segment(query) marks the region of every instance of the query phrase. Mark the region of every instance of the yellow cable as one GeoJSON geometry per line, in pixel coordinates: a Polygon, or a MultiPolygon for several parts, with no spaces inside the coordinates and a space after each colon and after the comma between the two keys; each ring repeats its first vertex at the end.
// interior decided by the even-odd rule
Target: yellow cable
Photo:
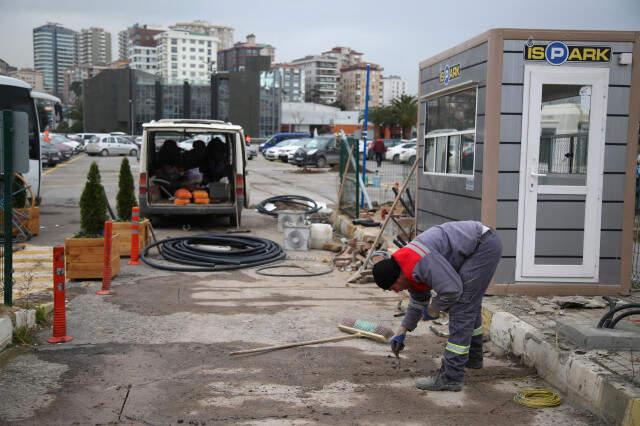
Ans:
{"type": "Polygon", "coordinates": [[[560,405],[562,401],[560,395],[556,392],[547,388],[524,388],[516,393],[513,399],[518,404],[531,408],[541,408],[554,407],[560,405]]]}

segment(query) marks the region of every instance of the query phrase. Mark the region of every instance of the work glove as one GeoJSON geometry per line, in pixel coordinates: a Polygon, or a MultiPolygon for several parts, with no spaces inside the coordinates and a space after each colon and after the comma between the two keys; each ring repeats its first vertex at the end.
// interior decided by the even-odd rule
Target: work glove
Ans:
{"type": "Polygon", "coordinates": [[[407,334],[399,334],[401,335],[397,335],[393,336],[390,340],[390,343],[391,349],[395,356],[398,357],[400,352],[404,349],[405,345],[404,346],[404,342],[406,335],[407,334]]]}
{"type": "Polygon", "coordinates": [[[425,321],[434,320],[439,318],[439,316],[434,316],[436,317],[431,316],[428,311],[428,307],[423,307],[422,310],[422,319],[425,321]]]}

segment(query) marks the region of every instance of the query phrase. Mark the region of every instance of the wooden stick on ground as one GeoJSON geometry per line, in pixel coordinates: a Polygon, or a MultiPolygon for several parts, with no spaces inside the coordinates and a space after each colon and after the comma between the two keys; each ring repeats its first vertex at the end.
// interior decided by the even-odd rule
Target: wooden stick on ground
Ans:
{"type": "Polygon", "coordinates": [[[333,342],[357,338],[365,337],[362,333],[353,334],[345,335],[329,338],[319,339],[306,341],[287,344],[258,348],[233,352],[230,353],[230,355],[242,355],[261,352],[265,352],[282,349],[325,343],[333,342]]]}

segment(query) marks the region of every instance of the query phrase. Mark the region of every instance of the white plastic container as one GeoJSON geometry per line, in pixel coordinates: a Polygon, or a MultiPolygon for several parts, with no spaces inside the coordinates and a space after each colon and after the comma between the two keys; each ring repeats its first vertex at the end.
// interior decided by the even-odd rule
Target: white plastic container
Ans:
{"type": "Polygon", "coordinates": [[[323,245],[327,243],[332,241],[333,237],[333,230],[331,224],[325,224],[315,223],[311,225],[311,249],[322,249],[323,245]]]}

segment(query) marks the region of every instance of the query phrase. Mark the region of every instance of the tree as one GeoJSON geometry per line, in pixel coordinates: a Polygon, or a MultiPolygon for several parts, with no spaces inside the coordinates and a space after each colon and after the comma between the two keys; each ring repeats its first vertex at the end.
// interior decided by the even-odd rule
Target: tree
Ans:
{"type": "Polygon", "coordinates": [[[97,163],[93,161],[87,176],[87,180],[80,199],[81,230],[78,236],[93,238],[102,236],[103,232],[104,223],[107,219],[107,211],[105,190],[101,183],[101,178],[97,163]]]}
{"type": "Polygon", "coordinates": [[[391,107],[394,111],[397,117],[397,123],[402,129],[403,138],[410,138],[412,128],[416,125],[418,108],[417,97],[409,95],[401,95],[401,96],[393,100],[391,107]]]}
{"type": "MultiPolygon", "coordinates": [[[[374,107],[369,109],[369,114],[368,118],[369,122],[373,124],[378,130],[380,134],[380,138],[384,136],[384,130],[389,127],[392,127],[398,124],[396,111],[392,107],[386,106],[381,107],[374,107]]],[[[364,113],[360,112],[360,121],[364,121],[364,113]]],[[[374,133],[370,139],[374,139],[376,136],[374,133]]]]}
{"type": "Polygon", "coordinates": [[[134,182],[128,159],[125,157],[122,161],[119,174],[119,188],[116,200],[116,206],[118,217],[120,221],[131,221],[132,209],[137,204],[134,192],[134,182]]]}

